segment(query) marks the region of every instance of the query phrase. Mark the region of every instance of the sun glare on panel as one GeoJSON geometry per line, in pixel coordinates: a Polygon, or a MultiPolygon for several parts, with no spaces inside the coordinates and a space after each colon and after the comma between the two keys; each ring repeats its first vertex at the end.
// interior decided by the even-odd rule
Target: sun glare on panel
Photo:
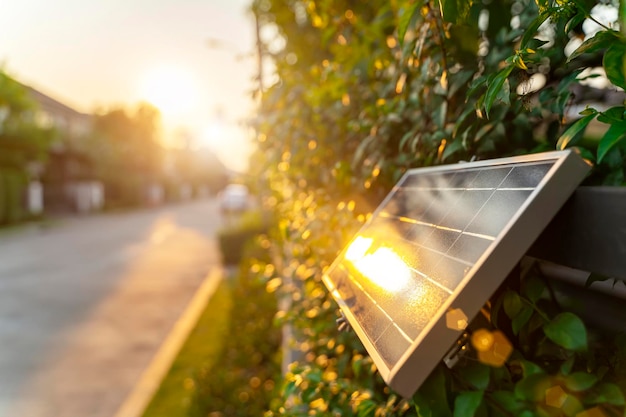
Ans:
{"type": "Polygon", "coordinates": [[[152,70],[146,74],[141,83],[141,94],[144,99],[155,106],[160,110],[164,117],[175,117],[184,114],[193,108],[197,97],[197,88],[192,76],[182,68],[172,67],[160,67],[152,70]]]}
{"type": "Polygon", "coordinates": [[[371,246],[373,242],[373,239],[360,236],[357,236],[350,245],[346,251],[345,258],[350,261],[355,261],[364,257],[368,250],[371,246]]]}
{"type": "Polygon", "coordinates": [[[405,288],[410,281],[411,277],[411,270],[401,258],[393,249],[386,247],[380,247],[371,253],[368,253],[373,240],[369,238],[357,237],[352,243],[347,250],[345,256],[364,277],[381,289],[392,292],[397,292],[405,288]]]}

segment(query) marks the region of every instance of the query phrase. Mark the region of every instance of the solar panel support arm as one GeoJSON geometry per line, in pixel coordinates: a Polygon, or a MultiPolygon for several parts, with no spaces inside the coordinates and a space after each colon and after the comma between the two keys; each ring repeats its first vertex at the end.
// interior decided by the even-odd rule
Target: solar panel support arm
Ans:
{"type": "Polygon", "coordinates": [[[623,258],[626,253],[626,187],[615,187],[595,186],[593,187],[579,187],[556,215],[527,253],[530,256],[572,268],[626,281],[626,263],[623,258]]]}

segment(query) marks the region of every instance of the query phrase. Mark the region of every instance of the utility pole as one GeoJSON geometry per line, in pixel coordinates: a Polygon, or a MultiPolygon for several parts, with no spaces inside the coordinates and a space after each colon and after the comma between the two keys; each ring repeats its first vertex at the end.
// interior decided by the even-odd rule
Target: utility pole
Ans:
{"type": "Polygon", "coordinates": [[[262,95],[264,90],[263,75],[263,47],[261,39],[260,32],[261,27],[258,10],[258,5],[256,1],[252,6],[252,10],[255,22],[256,47],[257,49],[257,71],[259,94],[259,99],[262,95]]]}

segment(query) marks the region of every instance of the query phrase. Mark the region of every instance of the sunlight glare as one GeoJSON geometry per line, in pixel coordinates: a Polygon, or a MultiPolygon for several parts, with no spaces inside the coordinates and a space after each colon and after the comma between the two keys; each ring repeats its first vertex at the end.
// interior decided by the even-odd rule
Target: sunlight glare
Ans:
{"type": "Polygon", "coordinates": [[[351,262],[358,271],[365,277],[377,286],[384,290],[392,292],[398,292],[405,289],[410,280],[412,275],[410,269],[401,258],[393,249],[386,247],[381,247],[377,249],[372,253],[367,253],[371,246],[373,240],[370,238],[357,237],[348,248],[344,258],[351,262]]]}
{"type": "Polygon", "coordinates": [[[218,147],[224,140],[227,134],[225,125],[219,121],[214,121],[209,124],[205,126],[201,134],[201,144],[214,148],[218,147]]]}
{"type": "Polygon", "coordinates": [[[360,236],[357,236],[347,249],[345,256],[346,259],[353,262],[358,260],[362,258],[366,255],[367,251],[371,246],[373,242],[373,239],[360,236]]]}
{"type": "Polygon", "coordinates": [[[174,117],[182,115],[192,109],[197,98],[197,88],[191,74],[181,68],[173,67],[161,67],[154,69],[146,74],[141,85],[141,94],[144,99],[158,108],[162,113],[164,117],[174,117]]]}

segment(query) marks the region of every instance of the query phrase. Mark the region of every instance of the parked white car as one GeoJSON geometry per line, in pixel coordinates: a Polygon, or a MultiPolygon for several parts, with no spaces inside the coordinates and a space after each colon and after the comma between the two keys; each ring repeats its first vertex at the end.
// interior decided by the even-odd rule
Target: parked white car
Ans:
{"type": "Polygon", "coordinates": [[[220,208],[223,213],[231,213],[242,212],[248,210],[250,206],[250,194],[248,189],[245,185],[239,184],[229,184],[219,193],[219,200],[220,208]]]}

